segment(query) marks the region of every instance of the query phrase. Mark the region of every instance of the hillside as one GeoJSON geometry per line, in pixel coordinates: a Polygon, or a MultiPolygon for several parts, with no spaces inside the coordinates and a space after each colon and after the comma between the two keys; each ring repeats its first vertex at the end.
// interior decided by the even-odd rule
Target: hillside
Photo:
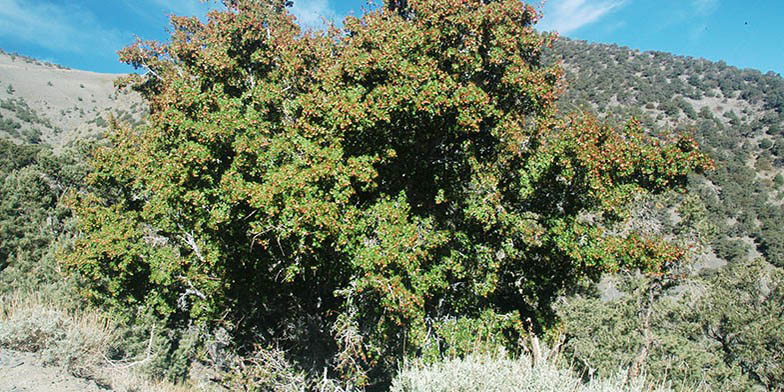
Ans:
{"type": "Polygon", "coordinates": [[[74,141],[100,137],[105,129],[110,116],[133,123],[139,121],[144,111],[144,105],[138,95],[129,91],[117,92],[113,83],[119,75],[105,74],[69,69],[22,56],[0,51],[0,136],[17,142],[49,144],[57,149],[74,141]]]}
{"type": "Polygon", "coordinates": [[[707,220],[711,225],[711,246],[721,260],[761,254],[774,265],[784,266],[784,255],[779,244],[784,240],[779,223],[784,216],[781,206],[784,195],[782,172],[784,168],[784,78],[774,73],[763,74],[755,70],[740,70],[722,63],[673,55],[661,52],[641,52],[622,47],[562,39],[553,48],[550,61],[562,61],[567,72],[567,89],[559,105],[565,110],[579,108],[618,119],[634,116],[653,132],[679,131],[693,134],[716,162],[717,170],[693,181],[690,190],[699,195],[709,212],[707,220]]]}
{"type": "Polygon", "coordinates": [[[762,385],[768,390],[781,389],[781,364],[784,348],[778,335],[782,324],[781,269],[784,265],[784,97],[784,79],[779,75],[728,66],[724,63],[654,52],[642,52],[623,47],[560,39],[549,54],[550,60],[562,62],[566,71],[567,89],[559,104],[563,111],[581,109],[616,122],[635,116],[653,134],[685,133],[694,135],[702,147],[715,161],[716,170],[689,178],[688,195],[668,194],[639,202],[636,224],[685,244],[691,249],[689,260],[668,277],[645,277],[628,273],[605,278],[598,292],[584,291],[567,298],[559,311],[567,331],[567,351],[590,371],[607,371],[615,367],[645,362],[650,374],[665,374],[686,389],[745,390],[762,385]]]}

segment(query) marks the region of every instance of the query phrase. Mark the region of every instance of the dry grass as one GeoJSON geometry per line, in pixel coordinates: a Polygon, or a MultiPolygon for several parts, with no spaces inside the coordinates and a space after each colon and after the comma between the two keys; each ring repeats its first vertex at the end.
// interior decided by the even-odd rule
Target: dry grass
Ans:
{"type": "Polygon", "coordinates": [[[666,386],[650,384],[642,377],[628,378],[625,371],[620,370],[616,376],[608,379],[595,379],[585,384],[572,370],[555,365],[556,360],[549,355],[542,356],[536,361],[526,354],[518,358],[508,358],[502,353],[494,356],[480,355],[450,359],[427,365],[420,362],[413,362],[406,364],[393,381],[391,392],[445,392],[449,391],[476,392],[485,391],[508,392],[558,392],[562,391],[581,392],[636,392],[671,391],[666,386]]]}
{"type": "MultiPolygon", "coordinates": [[[[117,344],[117,329],[111,319],[96,311],[67,311],[54,300],[41,294],[18,292],[0,297],[0,346],[8,349],[38,353],[45,364],[63,368],[74,376],[91,379],[116,391],[135,392],[147,391],[186,392],[219,388],[217,384],[199,386],[179,385],[153,380],[140,371],[144,364],[155,356],[151,333],[149,346],[141,358],[130,358],[126,360],[109,360],[108,355],[117,344]]],[[[539,345],[536,339],[531,354],[509,359],[503,352],[493,356],[479,355],[445,360],[426,365],[419,361],[408,362],[393,380],[392,392],[485,391],[509,392],[516,391],[631,392],[668,391],[665,387],[651,384],[641,377],[629,379],[624,371],[619,371],[617,376],[609,379],[596,379],[586,384],[570,369],[558,366],[558,352],[539,345]]],[[[238,359],[230,367],[234,370],[223,375],[223,386],[233,390],[304,391],[309,383],[311,389],[332,392],[353,390],[325,377],[321,380],[308,380],[283,359],[284,353],[274,349],[259,349],[254,355],[238,359]]]]}
{"type": "Polygon", "coordinates": [[[144,360],[120,362],[108,360],[107,356],[116,340],[116,328],[111,319],[97,311],[67,311],[55,300],[36,293],[24,293],[17,292],[0,297],[0,346],[12,350],[38,353],[44,365],[61,367],[74,376],[94,380],[101,384],[109,386],[114,390],[131,392],[140,391],[187,392],[195,390],[187,386],[152,380],[136,370],[137,365],[141,364],[144,360]]]}

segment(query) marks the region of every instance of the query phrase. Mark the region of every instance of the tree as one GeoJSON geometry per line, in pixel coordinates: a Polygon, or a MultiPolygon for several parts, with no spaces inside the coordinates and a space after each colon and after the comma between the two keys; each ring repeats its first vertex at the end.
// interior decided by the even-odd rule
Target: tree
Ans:
{"type": "Polygon", "coordinates": [[[539,54],[554,38],[535,31],[536,10],[515,0],[490,1],[423,0],[391,3],[359,18],[347,17],[342,31],[302,32],[280,1],[225,0],[227,10],[210,12],[206,24],[194,18],[173,17],[171,43],[139,42],[121,51],[122,60],[147,72],[124,80],[149,100],[150,121],[140,132],[117,128],[112,146],[96,151],[90,193],[71,195],[82,233],[65,262],[86,280],[84,294],[127,315],[152,312],[174,324],[198,323],[233,330],[238,342],[279,343],[304,365],[319,371],[325,365],[360,384],[385,378],[401,356],[465,346],[476,338],[514,345],[528,318],[540,329],[554,321],[549,303],[578,278],[631,267],[660,272],[684,253],[661,239],[604,229],[625,219],[627,204],[638,194],[683,186],[687,173],[712,166],[690,137],[677,137],[670,142],[648,138],[633,119],[620,129],[583,116],[558,116],[553,103],[562,89],[560,67],[542,65],[539,54]]]}
{"type": "Polygon", "coordinates": [[[77,186],[84,176],[85,165],[79,163],[79,154],[75,151],[64,151],[58,156],[46,147],[38,145],[19,145],[0,139],[0,294],[13,290],[41,290],[44,283],[54,283],[61,280],[53,256],[54,243],[65,234],[70,218],[70,210],[58,203],[59,198],[66,190],[77,186]]]}
{"type": "Polygon", "coordinates": [[[784,342],[780,332],[784,323],[781,316],[783,275],[781,269],[771,266],[762,259],[733,261],[726,272],[719,272],[710,277],[667,282],[660,279],[629,275],[616,277],[616,282],[621,294],[614,299],[604,300],[595,292],[573,297],[558,306],[567,334],[564,352],[584,372],[608,375],[620,368],[632,368],[636,361],[645,373],[654,379],[667,379],[675,389],[693,389],[743,391],[759,389],[780,390],[782,386],[784,342]]]}
{"type": "Polygon", "coordinates": [[[703,315],[702,326],[707,336],[720,346],[725,362],[729,365],[742,369],[744,374],[768,390],[781,390],[784,386],[784,338],[781,333],[784,323],[782,316],[782,305],[784,305],[784,274],[780,268],[774,267],[760,259],[733,265],[728,273],[719,275],[712,280],[713,288],[699,303],[699,314],[703,315]]]}

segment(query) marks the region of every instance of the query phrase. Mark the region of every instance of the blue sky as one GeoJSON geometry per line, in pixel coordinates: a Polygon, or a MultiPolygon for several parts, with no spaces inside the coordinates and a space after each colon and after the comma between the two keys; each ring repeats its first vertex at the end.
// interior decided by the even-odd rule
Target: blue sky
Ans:
{"type": "MultiPolygon", "coordinates": [[[[725,62],[741,68],[752,68],[784,74],[784,0],[546,0],[543,7],[544,17],[539,25],[540,29],[557,31],[564,36],[596,42],[611,43],[643,50],[655,50],[725,62]]],[[[116,51],[139,37],[146,39],[166,40],[169,14],[204,16],[208,8],[217,6],[214,2],[205,4],[195,0],[0,0],[0,48],[75,68],[101,72],[129,72],[130,68],[118,62],[116,51]]],[[[365,0],[294,0],[293,12],[304,25],[318,26],[322,17],[338,21],[348,14],[361,15],[365,0]]],[[[541,6],[541,0],[532,0],[533,4],[541,6]]]]}

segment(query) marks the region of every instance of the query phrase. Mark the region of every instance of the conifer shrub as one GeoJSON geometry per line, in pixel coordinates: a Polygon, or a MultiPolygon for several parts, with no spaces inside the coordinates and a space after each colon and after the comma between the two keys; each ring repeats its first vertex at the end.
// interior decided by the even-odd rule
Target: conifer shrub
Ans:
{"type": "Polygon", "coordinates": [[[541,51],[555,38],[532,29],[538,12],[517,0],[483,1],[431,0],[391,2],[325,32],[302,32],[281,0],[225,0],[226,10],[210,12],[206,21],[174,16],[170,43],[139,42],[121,51],[122,60],[144,71],[119,83],[140,91],[150,107],[149,123],[138,131],[116,127],[109,147],[96,150],[88,192],[70,194],[69,202],[78,217],[80,236],[63,256],[68,269],[84,280],[82,295],[131,321],[140,314],[154,314],[172,327],[194,325],[231,331],[238,348],[252,352],[254,343],[284,348],[295,364],[317,375],[324,369],[358,386],[388,381],[399,359],[425,352],[465,352],[477,337],[514,351],[528,319],[537,331],[553,323],[551,302],[578,279],[633,267],[656,272],[679,260],[683,251],[661,239],[633,232],[609,233],[604,224],[626,220],[628,203],[640,194],[682,187],[688,173],[711,168],[711,162],[688,136],[652,140],[633,119],[623,126],[604,124],[590,117],[557,114],[554,103],[562,89],[562,69],[540,62],[541,51]]]}

